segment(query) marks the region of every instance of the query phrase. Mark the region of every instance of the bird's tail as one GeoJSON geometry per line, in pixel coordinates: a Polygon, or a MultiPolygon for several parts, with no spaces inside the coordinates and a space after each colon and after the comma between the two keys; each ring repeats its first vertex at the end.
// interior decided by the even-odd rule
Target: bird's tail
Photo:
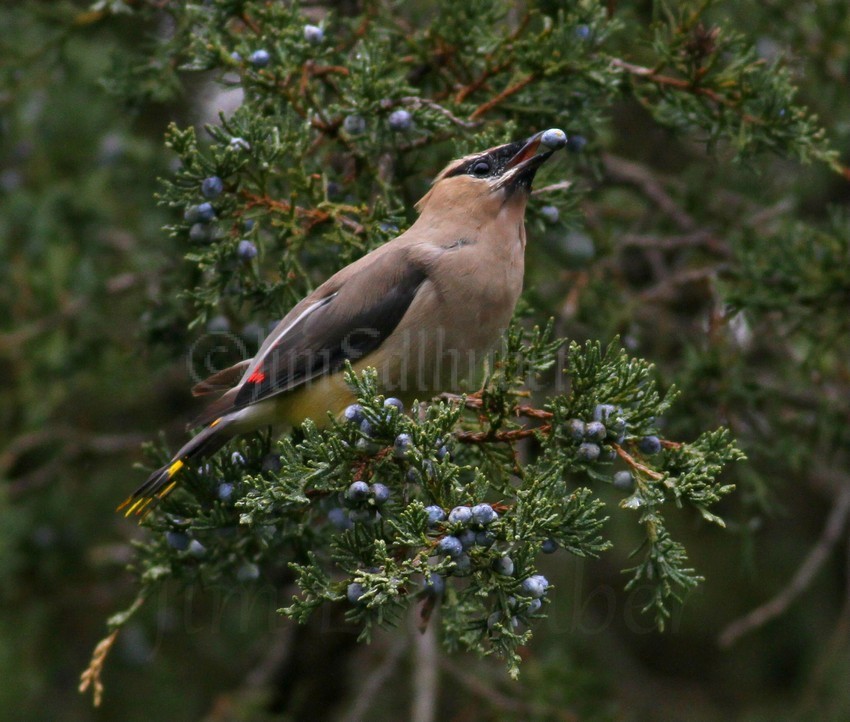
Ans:
{"type": "Polygon", "coordinates": [[[233,435],[226,430],[232,421],[223,417],[214,421],[185,444],[168,464],[153,472],[144,483],[117,507],[117,511],[124,511],[125,516],[136,515],[147,515],[156,503],[170,493],[178,483],[174,478],[188,462],[208,457],[224,445],[233,435]]]}

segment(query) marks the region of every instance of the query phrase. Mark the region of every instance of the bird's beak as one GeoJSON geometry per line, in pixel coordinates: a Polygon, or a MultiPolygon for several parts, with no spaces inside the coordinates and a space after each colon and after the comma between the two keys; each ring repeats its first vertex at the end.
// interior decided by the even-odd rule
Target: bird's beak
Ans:
{"type": "Polygon", "coordinates": [[[531,184],[537,171],[554,153],[554,149],[538,154],[544,130],[530,137],[508,161],[500,178],[497,187],[507,187],[511,190],[522,187],[530,191],[531,184]]]}

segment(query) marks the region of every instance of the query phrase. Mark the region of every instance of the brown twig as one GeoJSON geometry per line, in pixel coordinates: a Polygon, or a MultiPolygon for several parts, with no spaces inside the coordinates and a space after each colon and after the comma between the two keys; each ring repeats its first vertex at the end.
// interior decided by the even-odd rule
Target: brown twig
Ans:
{"type": "Polygon", "coordinates": [[[642,303],[655,303],[668,301],[674,298],[679,288],[686,287],[699,282],[707,282],[712,280],[730,267],[728,263],[719,263],[709,267],[684,270],[669,277],[662,282],[642,292],[639,296],[642,303]]]}
{"type": "MultiPolygon", "coordinates": [[[[455,435],[458,441],[462,443],[478,443],[495,442],[510,443],[534,436],[538,432],[546,434],[552,430],[549,423],[534,427],[523,426],[519,428],[502,431],[496,431],[492,430],[475,432],[469,431],[458,431],[455,435]]],[[[478,395],[472,395],[464,397],[447,392],[442,394],[436,398],[448,401],[463,402],[466,408],[480,411],[484,406],[484,400],[478,395]]],[[[517,405],[513,410],[513,414],[518,417],[534,418],[549,421],[553,416],[551,412],[526,405],[517,405]]]]}
{"type": "Polygon", "coordinates": [[[541,419],[546,420],[553,418],[554,414],[548,411],[525,405],[519,405],[515,407],[515,415],[524,417],[541,419]]]}
{"type": "MultiPolygon", "coordinates": [[[[78,690],[83,695],[91,686],[93,694],[93,704],[96,708],[101,704],[104,688],[101,677],[106,659],[115,642],[121,628],[120,624],[96,645],[88,666],[81,674],[78,690]]],[[[146,598],[145,593],[140,593],[129,608],[121,614],[125,622],[133,614],[144,604],[146,598]]]]}
{"type": "Polygon", "coordinates": [[[628,247],[669,251],[684,248],[702,247],[718,255],[725,257],[731,256],[731,252],[727,244],[710,231],[706,229],[698,229],[693,232],[679,235],[661,237],[655,235],[633,234],[625,234],[620,236],[619,243],[621,247],[628,247]]]}
{"type": "Polygon", "coordinates": [[[322,223],[333,221],[348,228],[354,233],[359,235],[365,232],[365,227],[353,219],[338,213],[333,214],[322,209],[308,209],[293,205],[287,201],[277,200],[268,197],[255,194],[243,190],[242,194],[246,201],[245,211],[255,207],[271,209],[284,214],[294,213],[297,218],[305,219],[309,222],[308,229],[322,223]]]}
{"type": "Polygon", "coordinates": [[[850,630],[850,535],[846,540],[845,560],[845,578],[844,603],[839,618],[822,654],[819,658],[803,693],[795,718],[800,719],[808,719],[815,718],[824,687],[825,681],[846,648],[850,630]]]}
{"type": "MultiPolygon", "coordinates": [[[[471,394],[464,396],[448,392],[444,392],[437,397],[439,400],[463,402],[466,407],[472,409],[482,409],[484,405],[480,392],[475,394],[471,394]]],[[[547,419],[551,419],[553,416],[552,412],[526,405],[517,405],[514,409],[514,415],[532,418],[547,419]]]]}
{"type": "MultiPolygon", "coordinates": [[[[661,74],[650,68],[629,63],[618,58],[613,58],[612,65],[636,77],[656,84],[661,87],[669,87],[707,98],[716,105],[736,111],[745,122],[754,125],[764,125],[763,119],[741,110],[739,102],[735,99],[731,99],[722,95],[716,91],[689,80],[661,74]]],[[[830,167],[846,179],[850,181],[850,168],[836,160],[826,162],[830,167]]]]}
{"type": "Polygon", "coordinates": [[[642,464],[636,460],[617,443],[612,443],[611,446],[620,457],[631,467],[640,471],[651,478],[657,480],[661,480],[665,478],[664,475],[642,464]]]}
{"type": "Polygon", "coordinates": [[[343,722],[357,722],[369,718],[369,709],[381,690],[393,674],[397,671],[400,661],[408,646],[408,639],[403,635],[397,635],[393,644],[389,649],[383,661],[368,674],[365,678],[360,680],[358,685],[359,691],[346,715],[342,718],[343,722]]]}
{"type": "Polygon", "coordinates": [[[78,690],[82,695],[92,686],[93,698],[93,705],[98,708],[102,701],[104,686],[101,679],[104,663],[115,641],[120,630],[116,629],[97,644],[88,667],[81,674],[78,690]]]}
{"type": "Polygon", "coordinates": [[[462,443],[476,443],[497,442],[510,443],[534,436],[537,432],[548,433],[552,428],[547,424],[536,427],[524,427],[503,431],[484,431],[480,432],[460,431],[456,433],[456,439],[462,443]]]}
{"type": "MultiPolygon", "coordinates": [[[[90,299],[78,297],[64,299],[59,303],[60,307],[52,313],[24,324],[19,324],[16,330],[0,334],[0,354],[11,352],[20,352],[22,346],[34,338],[57,327],[65,320],[73,318],[91,305],[90,299]]],[[[140,280],[139,275],[128,273],[121,273],[106,280],[104,285],[107,293],[111,295],[125,292],[132,289],[140,280]]]]}
{"type": "Polygon", "coordinates": [[[470,95],[483,87],[489,79],[506,69],[511,64],[507,61],[500,64],[492,66],[488,66],[479,77],[459,90],[455,97],[455,102],[460,103],[467,99],[470,95]]]}
{"type": "Polygon", "coordinates": [[[552,184],[543,187],[532,191],[531,195],[534,196],[556,191],[567,190],[572,187],[573,183],[565,180],[552,184]]]}
{"type": "Polygon", "coordinates": [[[410,635],[413,643],[413,669],[412,676],[413,696],[410,719],[414,722],[434,722],[437,708],[439,675],[438,670],[439,651],[436,628],[434,624],[430,624],[421,629],[417,623],[417,614],[413,611],[410,635]]]}
{"type": "Polygon", "coordinates": [[[243,12],[240,17],[242,21],[255,35],[260,36],[262,35],[262,29],[250,16],[243,12]]]}
{"type": "Polygon", "coordinates": [[[609,154],[602,154],[602,161],[607,175],[618,182],[634,185],[677,225],[682,231],[690,233],[696,231],[698,226],[695,220],[673,200],[655,174],[648,168],[638,163],[609,154]]]}
{"type": "Polygon", "coordinates": [[[407,96],[400,99],[401,104],[409,106],[416,110],[422,107],[427,107],[440,113],[449,119],[452,123],[468,129],[480,127],[481,122],[463,120],[455,115],[449,110],[443,106],[431,100],[415,96],[407,96]]]}
{"type": "Polygon", "coordinates": [[[512,57],[495,65],[492,65],[496,52],[503,47],[512,43],[525,31],[531,19],[531,13],[527,12],[517,26],[499,47],[485,57],[486,67],[479,77],[459,90],[454,101],[458,103],[462,102],[472,94],[486,85],[487,81],[506,69],[510,68],[512,61],[512,57]]]}
{"type": "Polygon", "coordinates": [[[771,620],[784,613],[790,605],[811,583],[813,579],[824,563],[842,534],[850,514],[850,485],[845,484],[831,510],[820,538],[785,588],[771,600],[753,610],[743,617],[729,624],[719,637],[720,647],[728,648],[745,634],[761,627],[771,620]]]}
{"type": "Polygon", "coordinates": [[[484,115],[508,98],[520,91],[538,78],[535,73],[531,73],[515,83],[509,86],[492,98],[478,106],[469,116],[470,120],[474,120],[484,115]]]}
{"type": "Polygon", "coordinates": [[[350,75],[349,69],[343,66],[331,65],[317,65],[313,62],[308,62],[305,66],[311,76],[316,77],[323,77],[328,75],[335,74],[346,76],[350,75]]]}
{"type": "Polygon", "coordinates": [[[740,110],[738,103],[720,94],[714,90],[697,84],[689,80],[660,74],[653,69],[629,63],[618,58],[614,58],[611,62],[613,66],[618,68],[636,77],[653,83],[659,86],[672,88],[705,97],[717,105],[738,111],[745,122],[756,125],[763,125],[762,119],[740,110]]]}
{"type": "Polygon", "coordinates": [[[515,714],[517,719],[525,719],[533,716],[565,722],[577,722],[579,717],[562,706],[554,706],[507,695],[498,690],[494,685],[489,684],[478,675],[473,673],[465,666],[451,660],[444,655],[440,660],[440,665],[448,672],[452,679],[458,682],[469,692],[496,709],[515,714]]]}

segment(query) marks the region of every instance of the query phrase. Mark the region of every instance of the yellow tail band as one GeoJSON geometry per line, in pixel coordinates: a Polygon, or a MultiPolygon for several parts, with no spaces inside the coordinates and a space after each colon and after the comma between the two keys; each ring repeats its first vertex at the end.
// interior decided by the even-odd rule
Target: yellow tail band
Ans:
{"type": "Polygon", "coordinates": [[[149,496],[145,495],[135,499],[132,496],[127,499],[118,507],[116,511],[126,510],[124,514],[127,518],[133,514],[140,515],[144,513],[145,517],[150,511],[149,506],[155,499],[162,499],[174,489],[178,482],[170,480],[185,466],[184,461],[177,459],[170,464],[165,473],[166,481],[170,481],[161,491],[155,492],[149,496]]]}

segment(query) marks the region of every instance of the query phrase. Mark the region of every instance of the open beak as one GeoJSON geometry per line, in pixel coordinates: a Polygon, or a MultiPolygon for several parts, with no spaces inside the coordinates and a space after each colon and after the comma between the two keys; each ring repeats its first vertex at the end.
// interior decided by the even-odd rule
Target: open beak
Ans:
{"type": "Polygon", "coordinates": [[[522,188],[528,191],[537,171],[554,153],[554,149],[538,154],[541,143],[541,139],[545,131],[541,131],[529,138],[509,160],[505,166],[504,172],[499,180],[498,187],[507,187],[511,190],[522,188]]]}

